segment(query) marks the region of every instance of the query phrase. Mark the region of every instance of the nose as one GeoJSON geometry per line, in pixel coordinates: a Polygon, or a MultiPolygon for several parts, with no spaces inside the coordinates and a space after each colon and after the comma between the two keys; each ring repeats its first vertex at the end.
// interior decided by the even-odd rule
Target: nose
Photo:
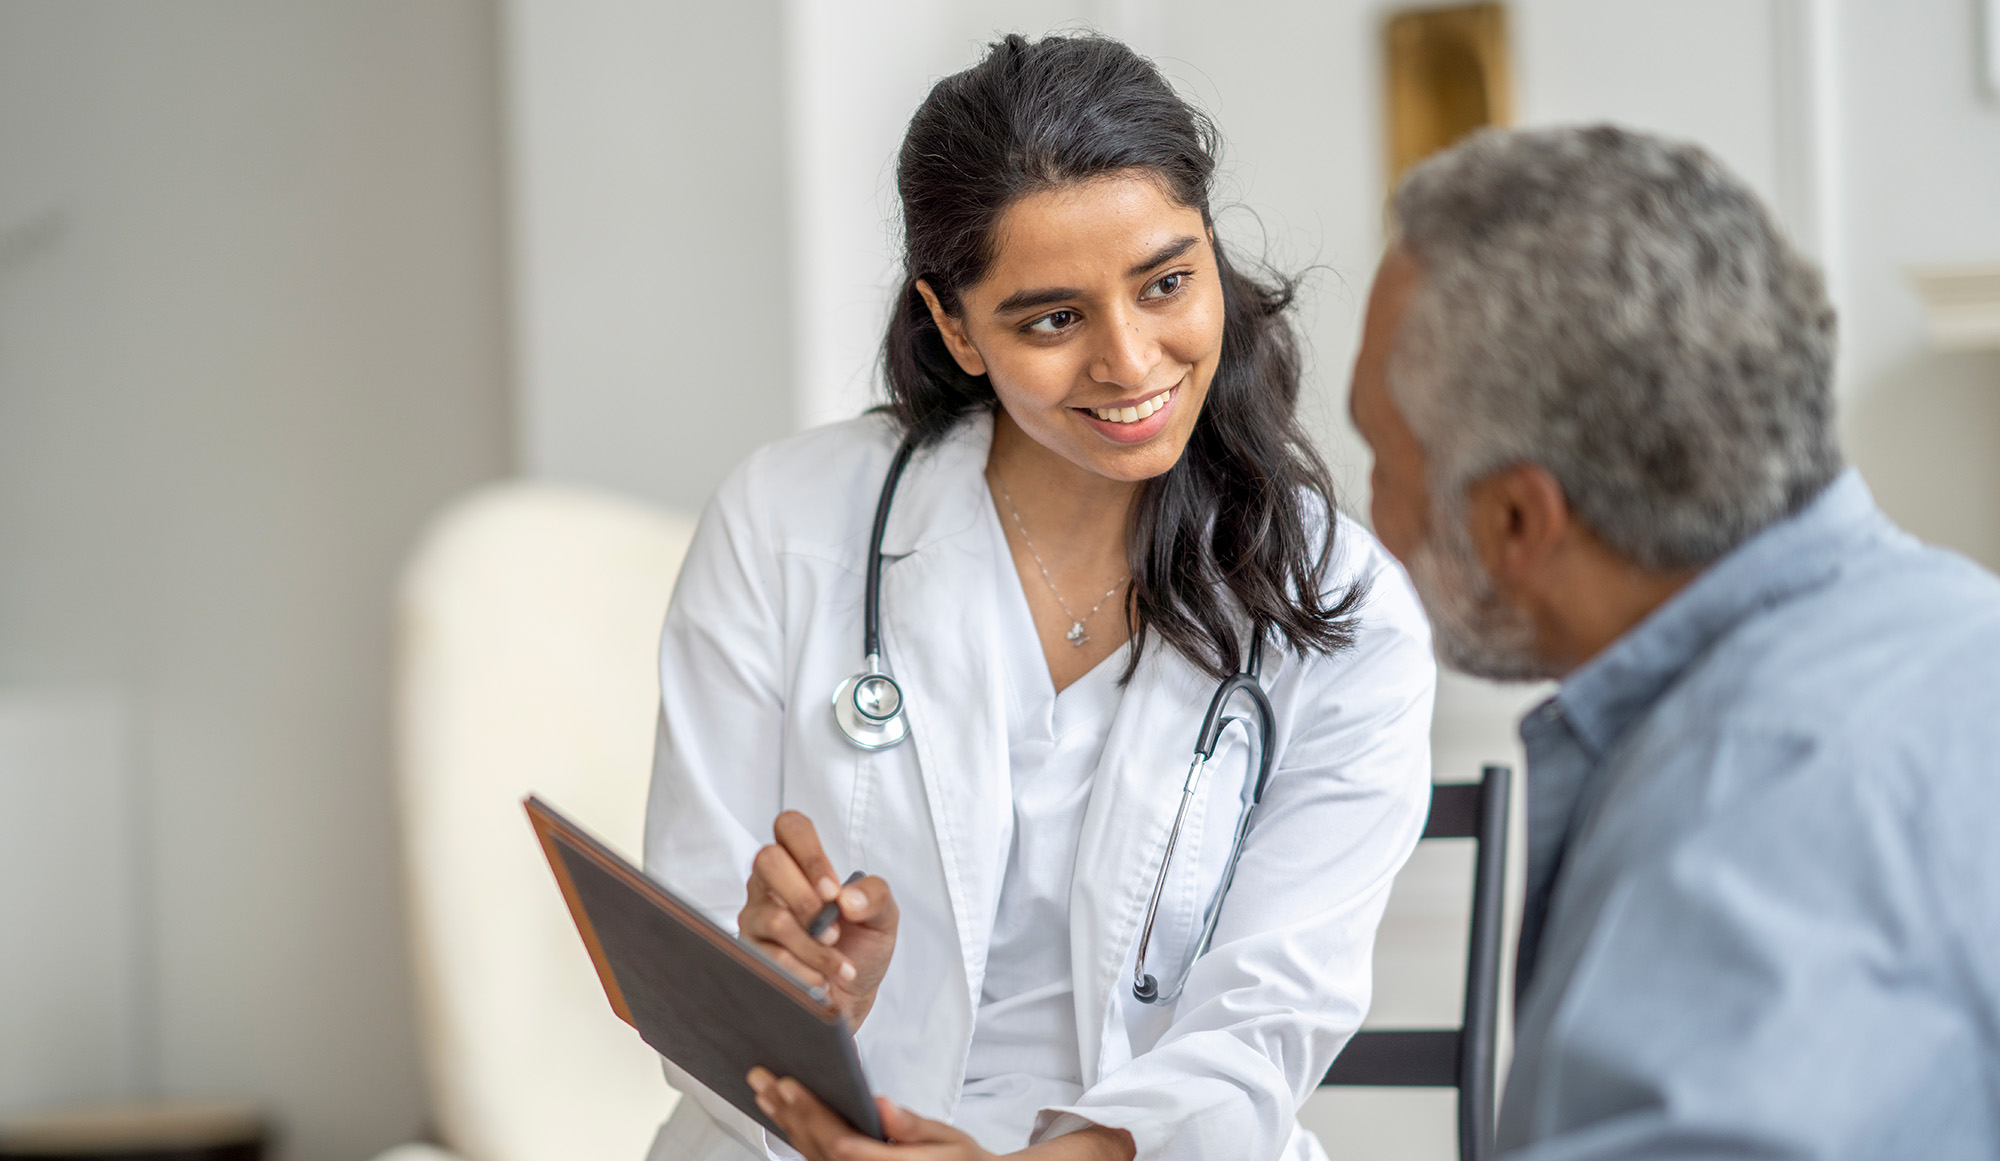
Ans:
{"type": "Polygon", "coordinates": [[[1144,387],[1163,358],[1162,346],[1147,325],[1149,320],[1129,308],[1110,319],[1111,325],[1100,332],[1099,348],[1090,366],[1089,374],[1097,382],[1124,388],[1144,387]]]}

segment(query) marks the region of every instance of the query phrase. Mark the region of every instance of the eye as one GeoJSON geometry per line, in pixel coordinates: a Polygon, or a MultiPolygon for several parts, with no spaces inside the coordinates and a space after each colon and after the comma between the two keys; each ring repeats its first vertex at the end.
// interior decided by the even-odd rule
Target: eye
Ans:
{"type": "Polygon", "coordinates": [[[1146,292],[1142,297],[1148,299],[1156,299],[1170,297],[1182,290],[1192,274],[1186,271],[1177,271],[1163,276],[1149,285],[1146,292]]]}
{"type": "Polygon", "coordinates": [[[1057,334],[1075,325],[1079,316],[1076,312],[1069,310],[1058,310],[1037,319],[1021,328],[1028,333],[1047,335],[1057,334]]]}

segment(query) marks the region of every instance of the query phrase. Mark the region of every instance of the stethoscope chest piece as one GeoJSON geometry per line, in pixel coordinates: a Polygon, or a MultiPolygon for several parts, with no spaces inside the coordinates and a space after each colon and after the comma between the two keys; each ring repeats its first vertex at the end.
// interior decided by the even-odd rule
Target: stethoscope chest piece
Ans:
{"type": "Polygon", "coordinates": [[[841,682],[832,695],[832,709],[838,728],[856,747],[871,751],[885,750],[902,742],[908,734],[902,690],[883,668],[879,610],[883,560],[883,544],[891,502],[903,472],[915,450],[915,438],[906,438],[891,461],[876,507],[868,546],[863,606],[863,646],[866,668],[841,682]]]}
{"type": "Polygon", "coordinates": [[[907,722],[903,712],[903,699],[899,685],[888,675],[879,671],[877,658],[871,656],[869,670],[852,676],[840,683],[831,699],[837,725],[845,736],[857,746],[871,751],[890,748],[901,742],[907,734],[907,722]]]}

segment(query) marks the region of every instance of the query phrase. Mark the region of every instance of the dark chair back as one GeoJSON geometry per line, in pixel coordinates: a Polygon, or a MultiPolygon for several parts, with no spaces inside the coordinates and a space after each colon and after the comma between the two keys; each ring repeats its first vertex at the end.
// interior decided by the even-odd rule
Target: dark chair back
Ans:
{"type": "Polygon", "coordinates": [[[1460,1161],[1482,1161],[1490,1155],[1495,1121],[1495,1082],[1506,845],[1510,800],[1511,768],[1488,764],[1479,783],[1435,785],[1423,839],[1472,839],[1476,844],[1465,995],[1461,1028],[1452,1029],[1365,1029],[1355,1034],[1322,1081],[1323,1086],[1455,1087],[1458,1091],[1458,1136],[1460,1161]]]}

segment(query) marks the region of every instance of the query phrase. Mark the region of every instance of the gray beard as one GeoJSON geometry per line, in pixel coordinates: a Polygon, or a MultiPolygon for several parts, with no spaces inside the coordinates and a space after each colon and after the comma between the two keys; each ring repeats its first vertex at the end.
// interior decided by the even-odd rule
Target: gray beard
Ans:
{"type": "Polygon", "coordinates": [[[1467,529],[1463,504],[1434,504],[1428,530],[1407,563],[1409,576],[1432,622],[1435,652],[1445,665],[1472,676],[1501,681],[1532,681],[1558,676],[1555,670],[1538,655],[1533,620],[1522,610],[1507,604],[1499,595],[1491,577],[1481,563],[1467,529]]]}

